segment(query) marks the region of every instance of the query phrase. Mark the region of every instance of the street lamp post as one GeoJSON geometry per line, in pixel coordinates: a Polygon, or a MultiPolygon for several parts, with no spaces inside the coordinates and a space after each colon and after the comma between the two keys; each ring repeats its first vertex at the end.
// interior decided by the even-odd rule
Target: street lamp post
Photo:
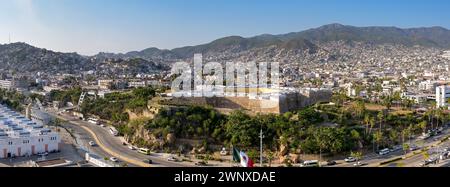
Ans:
{"type": "Polygon", "coordinates": [[[264,166],[263,165],[263,139],[264,137],[263,132],[261,127],[260,133],[260,137],[259,135],[260,139],[260,167],[264,166]]]}

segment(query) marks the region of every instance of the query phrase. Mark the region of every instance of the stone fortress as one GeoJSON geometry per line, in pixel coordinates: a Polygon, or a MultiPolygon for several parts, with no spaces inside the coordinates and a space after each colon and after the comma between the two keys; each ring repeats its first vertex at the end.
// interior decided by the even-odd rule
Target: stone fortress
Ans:
{"type": "Polygon", "coordinates": [[[296,110],[322,102],[329,102],[331,99],[332,93],[331,89],[310,88],[291,88],[287,87],[275,88],[251,88],[247,87],[233,88],[225,87],[219,92],[208,89],[196,89],[195,91],[187,93],[183,93],[183,97],[174,97],[176,94],[181,95],[182,93],[168,93],[163,101],[161,101],[161,104],[175,106],[210,106],[219,110],[219,111],[234,110],[238,110],[240,109],[249,111],[253,113],[272,114],[280,114],[296,110]],[[213,94],[215,96],[208,97],[213,94]]]}

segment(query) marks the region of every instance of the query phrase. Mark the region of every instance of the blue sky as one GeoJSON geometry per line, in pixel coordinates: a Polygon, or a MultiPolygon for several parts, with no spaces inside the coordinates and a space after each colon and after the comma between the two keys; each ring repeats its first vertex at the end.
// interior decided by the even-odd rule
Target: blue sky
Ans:
{"type": "Polygon", "coordinates": [[[20,41],[29,43],[36,46],[63,52],[76,52],[87,55],[91,55],[101,51],[110,52],[124,52],[152,47],[165,48],[169,49],[182,46],[202,44],[224,36],[237,35],[247,37],[266,33],[277,34],[299,31],[331,23],[339,23],[358,26],[395,26],[404,28],[428,26],[442,26],[450,29],[450,1],[446,0],[0,0],[0,43],[7,43],[10,34],[13,41],[20,41]]]}

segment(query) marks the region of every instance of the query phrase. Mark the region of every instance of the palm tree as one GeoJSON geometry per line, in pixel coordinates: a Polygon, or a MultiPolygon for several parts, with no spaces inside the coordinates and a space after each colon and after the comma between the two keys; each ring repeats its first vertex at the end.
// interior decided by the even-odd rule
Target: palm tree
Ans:
{"type": "Polygon", "coordinates": [[[389,95],[387,98],[386,96],[383,100],[383,103],[386,107],[388,111],[391,109],[392,105],[392,99],[389,95]]]}
{"type": "Polygon", "coordinates": [[[267,158],[269,163],[269,167],[271,167],[272,161],[274,157],[274,153],[273,152],[269,150],[266,155],[267,155],[267,158]]]}
{"type": "Polygon", "coordinates": [[[370,122],[371,117],[370,116],[367,112],[364,116],[364,120],[363,121],[365,124],[366,125],[365,134],[367,136],[369,132],[370,122]]]}
{"type": "Polygon", "coordinates": [[[369,124],[370,122],[370,127],[368,135],[369,134],[373,133],[372,132],[372,130],[376,123],[376,121],[374,117],[370,117],[369,124]]]}
{"type": "Polygon", "coordinates": [[[350,156],[356,159],[356,163],[357,162],[361,159],[362,159],[362,152],[351,152],[350,156]]]}
{"type": "Polygon", "coordinates": [[[389,133],[389,138],[391,143],[395,144],[398,138],[398,132],[395,130],[391,130],[389,133]]]}
{"type": "Polygon", "coordinates": [[[426,133],[427,127],[427,122],[425,121],[423,121],[418,124],[418,125],[423,131],[423,133],[426,133]]]}
{"type": "Polygon", "coordinates": [[[403,147],[404,155],[406,155],[408,150],[410,149],[410,145],[406,143],[403,143],[403,147]]]}
{"type": "Polygon", "coordinates": [[[377,117],[379,120],[379,130],[381,133],[382,129],[382,125],[384,117],[384,115],[383,111],[380,111],[377,116],[377,117]]]}
{"type": "Polygon", "coordinates": [[[435,113],[437,121],[437,126],[435,127],[439,128],[439,124],[440,120],[442,122],[443,117],[444,119],[444,114],[441,108],[438,109],[438,111],[437,109],[435,113]]]}
{"type": "Polygon", "coordinates": [[[318,143],[319,149],[319,166],[321,166],[320,162],[322,161],[322,151],[325,146],[326,148],[326,138],[325,136],[322,128],[319,128],[314,135],[317,145],[318,143]]]}
{"type": "Polygon", "coordinates": [[[375,132],[373,135],[374,140],[377,144],[377,149],[378,151],[381,143],[382,143],[383,139],[383,134],[380,130],[379,132],[375,132]]]}

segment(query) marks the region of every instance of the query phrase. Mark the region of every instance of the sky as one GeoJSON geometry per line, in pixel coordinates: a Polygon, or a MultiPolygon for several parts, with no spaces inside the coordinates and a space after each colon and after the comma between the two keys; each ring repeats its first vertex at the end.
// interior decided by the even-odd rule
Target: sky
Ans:
{"type": "Polygon", "coordinates": [[[281,34],[300,31],[332,23],[337,23],[356,26],[394,26],[403,28],[437,26],[450,28],[450,1],[446,0],[0,0],[0,44],[8,43],[10,37],[12,42],[25,42],[38,47],[64,52],[75,52],[85,55],[91,55],[101,52],[125,52],[153,47],[168,49],[185,46],[203,44],[225,36],[237,35],[247,37],[263,34],[281,34]]]}

